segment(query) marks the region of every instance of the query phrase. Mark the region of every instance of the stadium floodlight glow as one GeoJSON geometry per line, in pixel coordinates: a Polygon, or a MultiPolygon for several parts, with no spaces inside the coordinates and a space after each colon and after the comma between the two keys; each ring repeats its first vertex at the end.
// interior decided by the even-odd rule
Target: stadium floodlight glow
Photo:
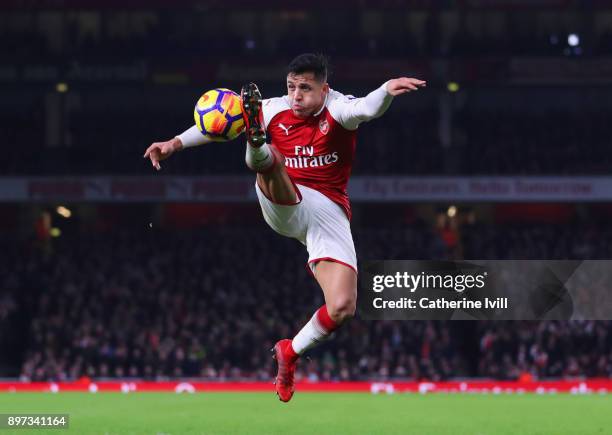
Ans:
{"type": "Polygon", "coordinates": [[[453,205],[452,205],[448,208],[447,213],[448,217],[455,217],[457,213],[457,207],[453,205]]]}
{"type": "Polygon", "coordinates": [[[72,214],[71,210],[63,206],[58,206],[56,210],[56,212],[60,215],[65,218],[69,218],[73,215],[72,214]]]}
{"type": "Polygon", "coordinates": [[[63,82],[60,82],[56,84],[56,91],[60,93],[64,93],[68,91],[68,87],[67,83],[63,82]]]}
{"type": "Polygon", "coordinates": [[[456,82],[450,82],[447,84],[447,88],[449,92],[457,92],[459,89],[459,84],[456,82]]]}
{"type": "Polygon", "coordinates": [[[575,34],[576,33],[572,33],[568,35],[567,42],[569,46],[574,47],[578,46],[580,44],[580,40],[579,35],[575,34]]]}

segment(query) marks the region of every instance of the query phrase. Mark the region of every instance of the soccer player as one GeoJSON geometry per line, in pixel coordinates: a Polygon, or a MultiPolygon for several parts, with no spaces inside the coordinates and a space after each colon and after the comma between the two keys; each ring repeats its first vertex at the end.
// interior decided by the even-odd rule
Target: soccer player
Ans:
{"type": "MultiPolygon", "coordinates": [[[[246,126],[246,165],[257,174],[255,186],[264,219],[279,234],[296,239],[305,245],[309,255],[308,266],[323,291],[325,302],[293,339],[283,339],[277,342],[273,349],[278,366],[276,381],[276,391],[281,401],[288,402],[294,393],[294,374],[299,356],[328,337],[355,313],[357,292],[357,262],[350,226],[351,209],[346,189],[355,152],[357,128],[361,123],[381,116],[388,108],[394,96],[414,91],[426,85],[425,81],[404,77],[389,80],[363,98],[349,97],[331,89],[327,81],[327,59],[317,54],[301,54],[289,64],[286,78],[287,96],[262,100],[257,86],[253,83],[243,86],[241,98],[246,126]]],[[[160,170],[160,162],[179,150],[203,144],[210,141],[194,126],[167,142],[153,143],[143,156],[150,158],[153,167],[160,170]]]]}

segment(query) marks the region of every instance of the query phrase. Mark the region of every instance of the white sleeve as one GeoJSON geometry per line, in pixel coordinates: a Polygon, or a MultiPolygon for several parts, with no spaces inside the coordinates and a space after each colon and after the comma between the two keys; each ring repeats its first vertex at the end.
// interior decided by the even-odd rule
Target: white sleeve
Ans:
{"type": "Polygon", "coordinates": [[[196,125],[194,125],[182,133],[176,136],[176,138],[179,138],[184,148],[192,147],[202,145],[207,143],[212,142],[208,136],[202,134],[196,125]]]}
{"type": "Polygon", "coordinates": [[[367,96],[360,98],[349,97],[335,92],[336,96],[330,103],[329,108],[331,114],[343,127],[349,130],[355,130],[361,122],[372,120],[383,115],[390,105],[394,97],[387,92],[387,81],[383,85],[371,92],[367,96]]]}

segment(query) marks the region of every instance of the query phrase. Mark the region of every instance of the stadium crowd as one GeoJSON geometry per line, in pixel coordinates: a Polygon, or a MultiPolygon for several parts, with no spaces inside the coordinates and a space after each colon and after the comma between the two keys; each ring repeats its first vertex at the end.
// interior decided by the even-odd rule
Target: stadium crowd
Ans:
{"type": "MultiPolygon", "coordinates": [[[[269,350],[278,338],[288,336],[308,321],[305,314],[323,303],[321,292],[305,268],[306,252],[298,242],[276,236],[269,228],[224,226],[171,232],[133,228],[111,234],[81,234],[57,238],[47,249],[23,244],[3,253],[0,301],[0,325],[11,324],[22,348],[19,374],[22,380],[63,380],[83,377],[160,379],[195,377],[212,380],[235,379],[270,380],[275,368],[269,350]]],[[[443,379],[482,376],[513,380],[526,373],[536,378],[594,376],[612,377],[612,321],[531,322],[367,321],[357,318],[338,332],[336,338],[313,351],[311,360],[302,360],[297,376],[311,380],[408,379],[443,379]]],[[[466,252],[491,245],[507,247],[504,257],[496,249],[485,249],[479,258],[547,258],[568,258],[583,252],[578,247],[593,229],[576,226],[562,233],[546,225],[532,225],[474,229],[463,234],[466,252]],[[469,239],[475,234],[484,234],[477,244],[469,239]],[[556,249],[561,237],[564,249],[556,249]]],[[[361,229],[355,232],[356,248],[362,259],[389,258],[446,258],[448,251],[436,231],[415,223],[399,229],[361,229]]],[[[612,230],[600,231],[601,246],[579,258],[604,258],[612,240],[612,230]]]]}

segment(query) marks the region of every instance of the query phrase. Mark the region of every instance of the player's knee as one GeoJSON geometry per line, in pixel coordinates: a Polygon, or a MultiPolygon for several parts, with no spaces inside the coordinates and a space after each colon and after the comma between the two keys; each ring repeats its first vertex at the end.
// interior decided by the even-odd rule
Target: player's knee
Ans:
{"type": "Polygon", "coordinates": [[[335,322],[339,324],[344,322],[348,320],[354,316],[356,311],[356,298],[352,296],[342,296],[334,299],[331,303],[327,305],[328,312],[331,319],[335,322]]]}

